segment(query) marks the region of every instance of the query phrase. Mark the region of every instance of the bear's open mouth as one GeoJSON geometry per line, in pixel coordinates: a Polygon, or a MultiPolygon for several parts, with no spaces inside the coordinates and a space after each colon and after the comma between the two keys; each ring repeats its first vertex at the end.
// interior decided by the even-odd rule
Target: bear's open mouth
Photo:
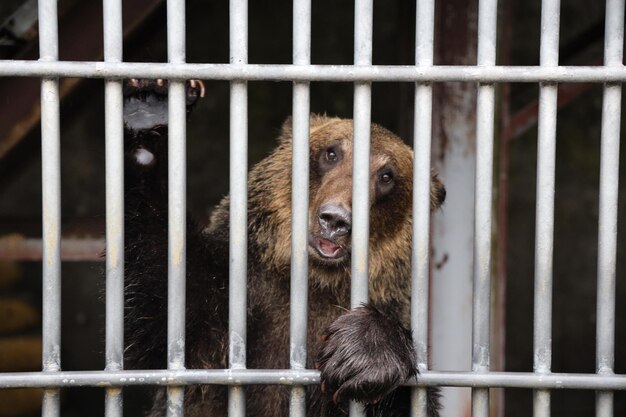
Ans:
{"type": "Polygon", "coordinates": [[[310,246],[314,248],[319,255],[323,258],[328,259],[338,259],[342,258],[346,254],[346,250],[341,246],[330,240],[319,237],[310,236],[309,241],[310,246]]]}

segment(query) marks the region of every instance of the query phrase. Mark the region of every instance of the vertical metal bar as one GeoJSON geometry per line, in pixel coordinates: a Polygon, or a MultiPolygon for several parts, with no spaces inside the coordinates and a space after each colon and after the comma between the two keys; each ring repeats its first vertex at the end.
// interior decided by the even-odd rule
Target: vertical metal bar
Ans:
{"type": "MultiPolygon", "coordinates": [[[[60,120],[58,79],[42,79],[41,84],[42,171],[42,204],[43,259],[42,330],[42,353],[43,371],[52,372],[61,370],[61,268],[60,245],[61,226],[60,203],[60,120]]],[[[56,0],[40,0],[38,4],[40,61],[58,61],[58,25],[56,0]]],[[[60,389],[44,389],[42,417],[60,416],[60,389]]]]}
{"type": "MultiPolygon", "coordinates": [[[[605,84],[603,95],[600,182],[598,243],[598,271],[596,349],[596,370],[598,374],[607,375],[613,374],[614,360],[615,327],[616,255],[618,208],[619,163],[622,84],[605,84]]],[[[604,66],[621,66],[623,58],[624,26],[624,0],[606,0],[606,15],[604,61],[604,66]]],[[[596,394],[596,417],[613,417],[613,392],[601,391],[596,394]]]]}
{"type": "MultiPolygon", "coordinates": [[[[356,83],[354,94],[354,133],[353,156],[353,199],[352,210],[353,214],[352,237],[352,280],[351,303],[353,308],[368,301],[368,256],[370,175],[369,170],[370,150],[371,110],[371,83],[356,83]]],[[[372,65],[372,34],[373,4],[372,0],[357,0],[355,14],[355,65],[372,65]]]]}
{"type": "MultiPolygon", "coordinates": [[[[308,192],[302,192],[309,189],[309,127],[310,101],[309,82],[296,82],[293,86],[293,118],[292,199],[292,234],[290,328],[290,365],[292,369],[305,369],[307,357],[308,266],[308,219],[309,205],[308,192]]],[[[310,65],[311,28],[311,0],[295,0],[293,6],[293,65],[310,65]]],[[[290,404],[290,417],[306,417],[305,386],[294,386],[291,391],[290,404]]]]}
{"type": "MultiPolygon", "coordinates": [[[[371,82],[355,83],[354,94],[354,105],[353,128],[354,133],[353,148],[352,249],[352,255],[351,307],[354,308],[368,301],[368,253],[369,231],[370,177],[370,144],[371,122],[371,82]]],[[[356,0],[355,5],[355,25],[354,64],[358,66],[367,66],[372,64],[373,0],[356,0]]],[[[350,403],[350,416],[364,415],[363,407],[354,401],[350,403]]]]}
{"type": "MultiPolygon", "coordinates": [[[[123,369],[124,267],[124,151],[123,124],[123,98],[121,81],[105,80],[105,129],[106,197],[106,360],[105,370],[114,371],[123,369]]],[[[121,0],[104,0],[103,9],[104,45],[104,59],[108,62],[121,62],[123,58],[123,37],[121,0]]],[[[110,417],[122,417],[122,388],[107,388],[105,396],[105,416],[110,417]]]]}
{"type": "MultiPolygon", "coordinates": [[[[415,85],[414,126],[413,205],[412,285],[411,308],[411,322],[417,359],[417,367],[420,372],[428,370],[429,289],[430,229],[431,149],[432,123],[432,83],[424,83],[415,85]]],[[[416,7],[416,66],[433,66],[435,0],[418,0],[416,7]]],[[[427,388],[413,388],[411,400],[411,417],[427,417],[427,388]]]]}
{"type": "MultiPolygon", "coordinates": [[[[551,341],[552,319],[552,284],[555,171],[556,139],[557,96],[557,84],[541,83],[539,95],[537,186],[535,250],[534,361],[534,372],[544,374],[551,373],[552,346],[551,341]]],[[[558,66],[560,0],[542,0],[540,66],[558,66]]],[[[534,417],[546,417],[550,415],[550,393],[546,390],[534,390],[534,417]]]]}
{"type": "MultiPolygon", "coordinates": [[[[230,229],[229,248],[230,252],[229,317],[229,368],[242,369],[246,367],[246,338],[247,270],[247,168],[248,150],[247,85],[246,81],[232,81],[231,85],[230,122],[230,229]]],[[[230,0],[230,64],[248,64],[248,7],[247,0],[230,0]]],[[[229,386],[228,413],[229,417],[243,417],[245,413],[245,396],[242,386],[229,386]]]]}
{"type": "MultiPolygon", "coordinates": [[[[176,370],[185,369],[185,331],[186,263],[186,90],[185,81],[169,81],[168,95],[168,226],[168,369],[176,370]]],[[[169,63],[185,63],[185,0],[167,0],[167,42],[169,63]]],[[[184,386],[170,386],[167,391],[167,417],[182,417],[184,413],[184,386]]]]}
{"type": "MultiPolygon", "coordinates": [[[[474,372],[488,372],[490,367],[490,331],[491,277],[492,197],[493,163],[494,112],[495,92],[493,84],[480,84],[478,88],[477,101],[476,142],[475,199],[474,247],[473,274],[474,278],[473,297],[472,368],[474,372]]],[[[494,66],[496,62],[497,6],[497,0],[481,0],[479,4],[477,66],[494,66]]],[[[472,389],[472,415],[476,417],[489,416],[489,388],[472,389]]]]}

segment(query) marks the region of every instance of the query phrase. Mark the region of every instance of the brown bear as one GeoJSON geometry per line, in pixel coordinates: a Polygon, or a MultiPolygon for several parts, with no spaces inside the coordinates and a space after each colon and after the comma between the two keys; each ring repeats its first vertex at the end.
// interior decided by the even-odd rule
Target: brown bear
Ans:
{"type": "MultiPolygon", "coordinates": [[[[365,403],[368,416],[409,416],[410,390],[401,384],[417,373],[408,322],[410,303],[412,169],[412,150],[393,133],[373,123],[371,130],[371,215],[369,282],[370,303],[349,311],[353,124],[351,120],[313,115],[310,120],[309,297],[307,368],[320,368],[322,385],[307,387],[307,416],[346,416],[350,399],[365,403]]],[[[161,82],[133,81],[126,89],[126,181],[126,317],[127,363],[136,368],[165,368],[166,351],[167,277],[167,183],[167,120],[162,105],[167,98],[161,82]],[[137,107],[159,123],[153,124],[136,121],[137,107]]],[[[253,369],[289,369],[289,314],[292,128],[289,120],[282,127],[277,148],[250,171],[248,205],[248,316],[247,367],[253,369]]],[[[205,228],[189,220],[187,249],[186,368],[226,368],[228,359],[228,265],[229,197],[223,198],[205,228]]],[[[247,416],[269,417],[288,415],[289,387],[256,385],[246,387],[247,416]]],[[[187,387],[185,395],[186,416],[226,416],[226,387],[206,385],[187,387]]],[[[446,191],[435,173],[431,180],[431,209],[441,206],[446,191]]],[[[159,389],[148,416],[165,416],[164,389],[159,389]]],[[[429,416],[438,416],[437,391],[431,388],[429,398],[429,416]]],[[[198,95],[198,83],[188,84],[189,109],[198,95]]]]}

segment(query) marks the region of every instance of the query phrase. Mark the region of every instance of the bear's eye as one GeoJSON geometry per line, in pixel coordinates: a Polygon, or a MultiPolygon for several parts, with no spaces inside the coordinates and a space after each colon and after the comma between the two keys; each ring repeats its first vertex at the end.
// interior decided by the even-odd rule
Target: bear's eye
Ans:
{"type": "Polygon", "coordinates": [[[394,188],[395,182],[395,175],[394,171],[392,167],[387,166],[383,168],[378,172],[376,181],[375,186],[376,200],[381,201],[388,197],[394,188]]]}
{"type": "Polygon", "coordinates": [[[321,174],[323,174],[335,168],[339,164],[343,157],[341,147],[337,144],[333,144],[326,148],[321,150],[317,157],[318,159],[318,169],[321,174]]]}
{"type": "Polygon", "coordinates": [[[393,181],[393,174],[390,172],[385,172],[381,174],[380,179],[382,182],[388,184],[393,181]]]}

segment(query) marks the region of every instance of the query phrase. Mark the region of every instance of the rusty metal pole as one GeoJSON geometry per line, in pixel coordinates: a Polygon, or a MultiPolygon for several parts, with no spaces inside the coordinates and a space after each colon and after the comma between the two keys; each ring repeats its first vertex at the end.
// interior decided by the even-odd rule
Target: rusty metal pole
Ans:
{"type": "MultiPolygon", "coordinates": [[[[437,370],[470,371],[472,362],[472,295],[474,212],[474,176],[476,160],[476,85],[472,83],[460,83],[435,84],[433,118],[433,165],[441,174],[447,189],[447,197],[444,209],[434,214],[432,239],[433,249],[432,294],[432,369],[437,370]]],[[[450,0],[445,2],[437,2],[435,36],[435,65],[475,65],[477,46],[477,2],[473,0],[450,0]]],[[[444,388],[442,417],[456,417],[469,416],[471,412],[470,390],[463,388],[444,388]]]]}

